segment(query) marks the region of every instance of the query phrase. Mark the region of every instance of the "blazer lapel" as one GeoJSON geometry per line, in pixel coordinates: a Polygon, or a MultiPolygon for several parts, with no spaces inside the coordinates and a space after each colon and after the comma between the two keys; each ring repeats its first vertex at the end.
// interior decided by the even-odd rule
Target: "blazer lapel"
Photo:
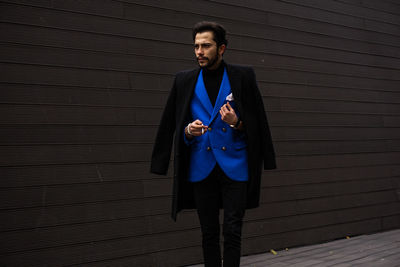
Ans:
{"type": "MultiPolygon", "coordinates": [[[[182,87],[184,98],[184,105],[183,109],[185,114],[183,114],[182,119],[186,121],[181,121],[181,123],[187,123],[191,119],[190,110],[190,105],[191,101],[197,82],[201,69],[202,68],[198,68],[188,73],[182,87]]],[[[239,113],[243,114],[242,111],[241,95],[242,91],[242,86],[241,79],[242,81],[241,72],[237,71],[235,67],[229,64],[226,64],[226,70],[230,85],[231,90],[234,97],[234,100],[238,109],[239,113]]],[[[220,89],[215,106],[212,110],[212,118],[214,119],[219,112],[219,110],[222,105],[216,106],[221,101],[220,97],[221,91],[220,89]]],[[[207,93],[207,98],[211,106],[211,103],[207,93]]],[[[225,99],[226,98],[222,99],[222,104],[225,99]]]]}
{"type": "Polygon", "coordinates": [[[195,93],[198,97],[201,103],[210,116],[213,110],[213,107],[209,98],[203,79],[202,70],[201,70],[198,76],[196,85],[195,86],[195,93]]]}
{"type": "Polygon", "coordinates": [[[226,96],[227,96],[230,94],[231,90],[231,88],[229,80],[226,69],[225,68],[219,91],[211,117],[210,122],[214,120],[214,119],[219,113],[220,108],[221,108],[225,101],[226,96]]]}

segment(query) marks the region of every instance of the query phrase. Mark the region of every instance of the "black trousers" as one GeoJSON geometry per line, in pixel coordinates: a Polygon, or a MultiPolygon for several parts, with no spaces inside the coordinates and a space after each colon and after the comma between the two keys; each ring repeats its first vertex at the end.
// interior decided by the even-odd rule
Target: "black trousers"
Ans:
{"type": "Polygon", "coordinates": [[[220,235],[219,210],[221,203],[224,210],[223,233],[224,240],[223,263],[223,267],[237,267],[240,265],[241,245],[241,235],[243,218],[245,213],[247,186],[247,182],[240,182],[229,179],[217,164],[211,174],[205,179],[199,182],[194,183],[194,195],[195,199],[202,232],[202,244],[205,267],[221,267],[221,254],[219,238],[220,235]]]}

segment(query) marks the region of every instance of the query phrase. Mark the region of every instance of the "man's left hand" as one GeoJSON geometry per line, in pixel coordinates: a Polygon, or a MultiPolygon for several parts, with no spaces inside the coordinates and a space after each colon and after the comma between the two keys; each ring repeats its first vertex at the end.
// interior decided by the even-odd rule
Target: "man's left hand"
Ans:
{"type": "Polygon", "coordinates": [[[221,115],[221,119],[225,122],[230,125],[234,125],[237,123],[238,119],[238,118],[234,110],[231,106],[229,102],[228,102],[222,106],[219,112],[221,115]]]}

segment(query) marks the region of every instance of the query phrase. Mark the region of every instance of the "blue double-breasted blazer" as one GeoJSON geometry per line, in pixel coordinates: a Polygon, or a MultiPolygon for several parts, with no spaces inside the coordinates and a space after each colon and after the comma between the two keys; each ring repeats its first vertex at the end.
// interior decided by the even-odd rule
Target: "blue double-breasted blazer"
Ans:
{"type": "Polygon", "coordinates": [[[192,120],[201,120],[203,124],[208,126],[208,130],[202,135],[194,138],[189,141],[184,137],[186,144],[190,146],[190,164],[188,176],[189,181],[196,182],[204,180],[211,172],[217,163],[227,176],[232,179],[238,181],[248,181],[247,144],[244,132],[233,129],[226,123],[221,118],[219,111],[221,107],[229,101],[236,113],[240,118],[240,115],[236,108],[235,102],[231,92],[231,88],[228,75],[225,69],[216,101],[213,107],[211,103],[203,80],[202,71],[199,74],[190,106],[192,120]]]}

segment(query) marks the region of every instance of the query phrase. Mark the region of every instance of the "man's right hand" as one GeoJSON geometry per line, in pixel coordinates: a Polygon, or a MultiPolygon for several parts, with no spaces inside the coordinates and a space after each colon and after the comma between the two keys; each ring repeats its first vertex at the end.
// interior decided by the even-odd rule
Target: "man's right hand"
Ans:
{"type": "Polygon", "coordinates": [[[197,119],[191,123],[185,128],[185,132],[186,138],[191,139],[195,136],[200,136],[206,132],[208,128],[208,126],[203,125],[202,121],[201,121],[197,119]]]}

